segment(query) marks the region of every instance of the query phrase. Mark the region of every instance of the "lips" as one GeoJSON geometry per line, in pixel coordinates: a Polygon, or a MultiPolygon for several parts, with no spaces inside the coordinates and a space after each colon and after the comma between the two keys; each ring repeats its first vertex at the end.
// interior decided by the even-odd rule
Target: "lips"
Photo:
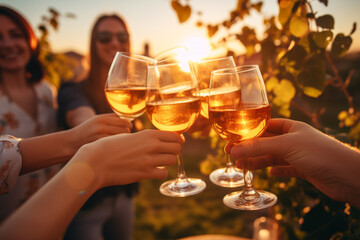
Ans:
{"type": "Polygon", "coordinates": [[[15,60],[20,57],[22,56],[23,52],[24,51],[18,50],[12,50],[10,51],[6,50],[2,50],[4,51],[0,51],[0,59],[3,60],[12,61],[10,60],[15,60]]]}

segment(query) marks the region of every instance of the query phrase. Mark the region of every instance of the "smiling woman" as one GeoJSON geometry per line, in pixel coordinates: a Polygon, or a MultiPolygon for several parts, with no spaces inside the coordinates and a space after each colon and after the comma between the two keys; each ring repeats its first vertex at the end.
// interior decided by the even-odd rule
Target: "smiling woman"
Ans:
{"type": "MultiPolygon", "coordinates": [[[[38,43],[33,31],[29,24],[24,17],[14,10],[4,6],[0,6],[0,107],[0,135],[12,135],[21,138],[28,138],[56,131],[56,113],[53,100],[54,97],[52,89],[43,79],[42,67],[38,58],[39,54],[38,43]]],[[[59,165],[53,167],[39,170],[21,176],[18,180],[12,192],[6,195],[0,196],[0,205],[6,207],[0,208],[0,222],[6,218],[52,177],[59,169],[60,169],[59,165]]]]}
{"type": "MultiPolygon", "coordinates": [[[[79,83],[64,83],[60,88],[58,97],[59,107],[59,120],[67,128],[76,126],[96,114],[107,113],[113,112],[108,103],[104,92],[105,84],[112,61],[118,51],[123,52],[130,52],[130,39],[128,30],[125,21],[117,15],[113,14],[111,15],[102,15],[96,20],[91,33],[90,54],[90,67],[88,75],[86,79],[79,83]]],[[[137,191],[137,184],[131,184],[131,185],[107,187],[99,190],[88,200],[70,225],[64,237],[65,240],[76,239],[98,239],[102,238],[107,239],[130,239],[132,230],[133,208],[133,200],[132,195],[137,191]]],[[[119,118],[119,121],[127,121],[119,118]]]]}

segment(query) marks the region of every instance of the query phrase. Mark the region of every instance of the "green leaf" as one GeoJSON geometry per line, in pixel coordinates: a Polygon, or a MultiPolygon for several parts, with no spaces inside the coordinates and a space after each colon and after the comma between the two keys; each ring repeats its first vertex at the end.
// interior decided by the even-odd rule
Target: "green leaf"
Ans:
{"type": "Polygon", "coordinates": [[[50,13],[51,13],[53,17],[58,17],[60,15],[58,11],[53,8],[50,8],[48,9],[50,13]]]}
{"type": "Polygon", "coordinates": [[[296,71],[300,69],[301,66],[304,62],[307,55],[305,48],[299,45],[296,45],[282,57],[280,61],[280,65],[286,67],[288,71],[292,73],[296,73],[296,71]]]}
{"type": "Polygon", "coordinates": [[[191,14],[191,9],[189,5],[184,5],[186,6],[181,5],[177,0],[172,0],[171,3],[172,8],[174,9],[177,15],[179,22],[182,23],[188,20],[191,14]]]}
{"type": "Polygon", "coordinates": [[[274,91],[272,90],[279,84],[279,80],[275,77],[270,77],[266,82],[266,88],[268,92],[274,91]]]}
{"type": "Polygon", "coordinates": [[[319,0],[319,2],[323,3],[325,6],[328,6],[328,0],[319,0]]]}
{"type": "Polygon", "coordinates": [[[338,119],[341,120],[346,120],[344,119],[348,116],[348,112],[344,110],[345,111],[341,111],[338,115],[338,119]]]}
{"type": "Polygon", "coordinates": [[[312,33],[312,38],[316,45],[320,48],[326,48],[331,41],[333,37],[333,33],[330,31],[323,31],[321,32],[316,32],[312,33]]]}
{"type": "Polygon", "coordinates": [[[292,7],[293,9],[294,2],[291,0],[280,0],[279,3],[279,8],[280,6],[279,12],[278,19],[281,24],[282,25],[284,26],[290,17],[292,13],[291,14],[292,7]]]}
{"type": "Polygon", "coordinates": [[[301,37],[308,33],[309,29],[309,26],[307,18],[303,17],[299,17],[295,15],[294,14],[291,18],[290,22],[290,26],[289,26],[291,34],[296,37],[301,37]]]}
{"type": "Polygon", "coordinates": [[[58,22],[55,18],[51,18],[50,20],[50,24],[54,29],[55,30],[59,29],[58,28],[58,22]]]}
{"type": "Polygon", "coordinates": [[[344,125],[347,127],[353,126],[356,122],[357,121],[357,117],[354,115],[350,115],[346,117],[344,121],[344,125]]]}
{"type": "Polygon", "coordinates": [[[334,20],[333,16],[329,15],[324,15],[322,16],[321,16],[317,18],[316,19],[316,24],[320,27],[327,29],[334,29],[334,20]]]}
{"type": "Polygon", "coordinates": [[[359,122],[353,127],[352,127],[349,133],[349,136],[354,139],[357,140],[359,140],[360,138],[360,122],[359,122]]]}
{"type": "Polygon", "coordinates": [[[274,94],[275,94],[277,98],[281,99],[281,101],[285,103],[289,103],[294,97],[296,92],[296,90],[292,82],[288,80],[284,79],[279,82],[281,83],[277,85],[274,89],[274,94]]]}
{"type": "Polygon", "coordinates": [[[218,25],[208,25],[207,27],[209,39],[210,38],[218,31],[218,25]]]}
{"type": "Polygon", "coordinates": [[[298,86],[302,89],[304,94],[308,96],[316,98],[322,93],[325,87],[326,68],[325,61],[320,55],[314,55],[305,62],[302,67],[300,72],[297,77],[297,82],[298,86]]]}
{"type": "Polygon", "coordinates": [[[352,38],[349,36],[345,36],[344,34],[340,33],[341,34],[337,34],[332,45],[331,53],[336,56],[340,57],[344,55],[348,50],[350,47],[352,43],[352,38]]]}
{"type": "Polygon", "coordinates": [[[311,97],[316,98],[320,96],[324,89],[325,85],[325,72],[319,71],[320,70],[316,68],[312,68],[302,71],[297,77],[297,82],[299,86],[303,91],[304,94],[311,97]]]}

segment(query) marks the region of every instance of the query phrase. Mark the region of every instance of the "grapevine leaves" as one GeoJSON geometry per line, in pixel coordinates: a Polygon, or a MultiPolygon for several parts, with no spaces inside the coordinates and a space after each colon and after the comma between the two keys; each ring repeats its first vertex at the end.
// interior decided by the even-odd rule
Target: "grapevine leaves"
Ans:
{"type": "Polygon", "coordinates": [[[312,39],[319,48],[321,48],[325,49],[332,40],[333,38],[333,33],[330,31],[326,31],[328,30],[320,32],[315,32],[311,33],[312,39]]]}
{"type": "Polygon", "coordinates": [[[294,98],[296,91],[296,90],[292,82],[286,79],[282,79],[280,82],[275,76],[269,78],[266,82],[266,86],[268,93],[272,93],[271,98],[273,106],[276,108],[278,113],[285,117],[290,117],[290,103],[293,98],[294,98]]]}
{"type": "Polygon", "coordinates": [[[208,25],[207,27],[209,39],[210,38],[218,31],[218,25],[208,25]]]}
{"type": "Polygon", "coordinates": [[[295,45],[291,50],[286,53],[280,61],[280,64],[286,68],[286,70],[296,76],[296,82],[298,86],[302,90],[305,95],[316,98],[320,95],[324,89],[325,85],[325,62],[320,56],[316,54],[310,57],[307,54],[305,48],[299,45],[295,45]]]}
{"type": "Polygon", "coordinates": [[[179,3],[180,2],[176,0],[172,0],[171,3],[172,8],[173,8],[177,15],[178,19],[180,23],[183,23],[188,20],[191,14],[191,7],[188,5],[186,5],[184,6],[179,3]]]}
{"type": "Polygon", "coordinates": [[[350,47],[352,43],[352,38],[349,36],[345,36],[344,34],[340,33],[338,34],[337,34],[332,45],[331,52],[334,56],[339,57],[343,56],[347,52],[350,47]]]}
{"type": "Polygon", "coordinates": [[[302,65],[301,71],[297,77],[298,86],[302,89],[304,94],[308,96],[316,98],[321,95],[325,87],[326,66],[324,61],[319,55],[315,55],[308,59],[307,59],[303,66],[302,65]]]}
{"type": "Polygon", "coordinates": [[[324,28],[325,29],[334,29],[334,22],[335,24],[334,18],[330,15],[324,15],[322,16],[321,16],[317,18],[316,19],[316,24],[320,27],[324,28]]]}
{"type": "Polygon", "coordinates": [[[294,14],[291,18],[289,27],[290,29],[291,34],[296,37],[300,37],[299,38],[306,35],[309,31],[309,26],[308,21],[306,17],[299,17],[295,15],[294,14]]]}

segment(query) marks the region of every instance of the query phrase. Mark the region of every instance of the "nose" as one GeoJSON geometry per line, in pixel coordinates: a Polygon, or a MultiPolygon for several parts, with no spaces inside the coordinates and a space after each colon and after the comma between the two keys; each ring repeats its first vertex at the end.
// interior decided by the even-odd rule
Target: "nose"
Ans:
{"type": "Polygon", "coordinates": [[[5,35],[5,36],[3,35],[1,36],[0,37],[0,46],[3,47],[10,47],[14,46],[14,40],[10,38],[11,37],[5,35]]]}

